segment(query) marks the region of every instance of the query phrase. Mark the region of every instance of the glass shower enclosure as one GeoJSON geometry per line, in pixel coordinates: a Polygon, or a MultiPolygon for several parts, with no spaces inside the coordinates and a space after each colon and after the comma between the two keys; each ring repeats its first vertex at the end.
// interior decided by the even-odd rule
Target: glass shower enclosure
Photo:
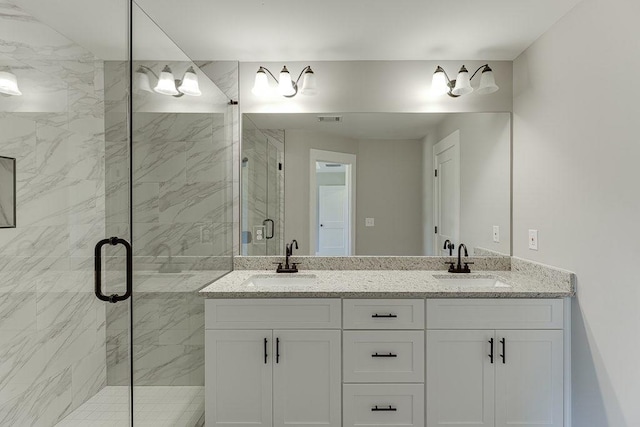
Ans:
{"type": "MultiPolygon", "coordinates": [[[[234,187],[238,181],[232,155],[240,133],[234,128],[238,122],[233,88],[220,89],[219,69],[229,70],[212,60],[193,62],[133,0],[87,1],[86,8],[52,2],[0,0],[0,80],[17,85],[19,94],[0,83],[0,156],[15,160],[15,226],[0,229],[0,426],[160,425],[194,427],[204,424],[204,303],[197,291],[232,269],[234,246],[234,187]],[[78,26],[64,18],[74,16],[78,26]]],[[[11,185],[0,173],[0,196],[11,185]]]]}
{"type": "Polygon", "coordinates": [[[248,115],[244,115],[242,123],[242,164],[241,168],[242,196],[242,236],[241,253],[246,256],[269,255],[283,255],[284,243],[284,142],[285,136],[283,130],[261,130],[253,123],[248,115]]]}

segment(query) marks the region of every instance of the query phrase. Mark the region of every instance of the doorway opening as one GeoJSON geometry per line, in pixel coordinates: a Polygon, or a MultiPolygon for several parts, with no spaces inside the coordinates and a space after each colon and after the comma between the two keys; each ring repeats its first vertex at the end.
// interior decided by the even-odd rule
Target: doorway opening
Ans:
{"type": "Polygon", "coordinates": [[[355,254],[355,172],[356,156],[352,154],[318,150],[311,150],[310,167],[310,240],[313,253],[319,256],[348,256],[355,254]]]}

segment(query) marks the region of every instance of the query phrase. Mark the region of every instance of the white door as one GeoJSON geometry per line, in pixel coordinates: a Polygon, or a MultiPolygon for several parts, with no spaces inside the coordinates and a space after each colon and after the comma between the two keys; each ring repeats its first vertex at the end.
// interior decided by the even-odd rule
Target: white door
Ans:
{"type": "Polygon", "coordinates": [[[504,361],[500,357],[496,368],[496,427],[516,426],[521,427],[563,427],[563,330],[506,330],[495,332],[498,343],[497,351],[505,356],[504,361]],[[504,339],[504,345],[500,342],[504,339]]]}
{"type": "Polygon", "coordinates": [[[444,250],[444,242],[448,239],[453,242],[456,246],[460,243],[459,239],[460,227],[460,144],[459,131],[456,131],[438,143],[434,145],[434,166],[435,170],[434,179],[434,213],[435,237],[434,242],[436,255],[448,255],[448,251],[444,250]]]}
{"type": "Polygon", "coordinates": [[[349,255],[348,250],[348,238],[349,208],[347,187],[342,185],[334,185],[324,186],[318,187],[318,250],[317,255],[326,256],[344,256],[349,255]]]}
{"type": "Polygon", "coordinates": [[[318,426],[341,427],[341,333],[337,330],[326,331],[322,330],[277,330],[273,332],[274,338],[274,369],[273,373],[274,423],[274,427],[295,426],[318,426]]]}
{"type": "Polygon", "coordinates": [[[426,373],[427,395],[427,427],[446,426],[494,426],[494,393],[495,367],[498,361],[497,349],[494,338],[494,351],[493,364],[491,360],[491,341],[494,337],[494,330],[427,330],[427,366],[426,373]]]}
{"type": "Polygon", "coordinates": [[[207,360],[205,372],[205,385],[206,403],[205,414],[207,426],[232,427],[272,427],[272,358],[271,349],[272,331],[262,330],[206,330],[205,335],[205,353],[207,360]]]}

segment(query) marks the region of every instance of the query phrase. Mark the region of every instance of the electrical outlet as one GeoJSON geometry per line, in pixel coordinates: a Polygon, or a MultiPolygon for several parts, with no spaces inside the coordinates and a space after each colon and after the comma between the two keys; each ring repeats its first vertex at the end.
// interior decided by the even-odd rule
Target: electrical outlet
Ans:
{"type": "Polygon", "coordinates": [[[365,226],[368,227],[374,227],[375,223],[374,218],[365,218],[365,226]]]}
{"type": "Polygon", "coordinates": [[[528,233],[529,233],[529,240],[528,238],[529,243],[528,245],[530,250],[538,250],[538,230],[536,230],[530,229],[528,233]]]}
{"type": "Polygon", "coordinates": [[[499,231],[499,226],[493,226],[493,242],[498,243],[500,242],[499,231]]]}
{"type": "Polygon", "coordinates": [[[264,240],[264,230],[265,230],[264,226],[254,226],[254,239],[256,242],[260,242],[264,240]]]}
{"type": "Polygon", "coordinates": [[[200,228],[200,243],[212,243],[213,241],[213,233],[212,226],[206,225],[201,225],[200,228]]]}

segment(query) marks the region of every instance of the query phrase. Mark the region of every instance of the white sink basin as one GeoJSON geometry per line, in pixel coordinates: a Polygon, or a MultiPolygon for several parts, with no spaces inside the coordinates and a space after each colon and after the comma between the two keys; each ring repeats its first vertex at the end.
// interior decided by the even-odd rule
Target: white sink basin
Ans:
{"type": "Polygon", "coordinates": [[[459,275],[461,276],[447,275],[438,275],[434,277],[447,286],[452,286],[470,288],[509,288],[510,286],[502,281],[499,277],[487,276],[467,276],[459,275]]]}
{"type": "Polygon", "coordinates": [[[282,274],[264,275],[255,275],[249,278],[245,283],[248,286],[262,287],[283,286],[310,286],[316,283],[316,276],[311,274],[287,273],[280,273],[282,274]]]}

